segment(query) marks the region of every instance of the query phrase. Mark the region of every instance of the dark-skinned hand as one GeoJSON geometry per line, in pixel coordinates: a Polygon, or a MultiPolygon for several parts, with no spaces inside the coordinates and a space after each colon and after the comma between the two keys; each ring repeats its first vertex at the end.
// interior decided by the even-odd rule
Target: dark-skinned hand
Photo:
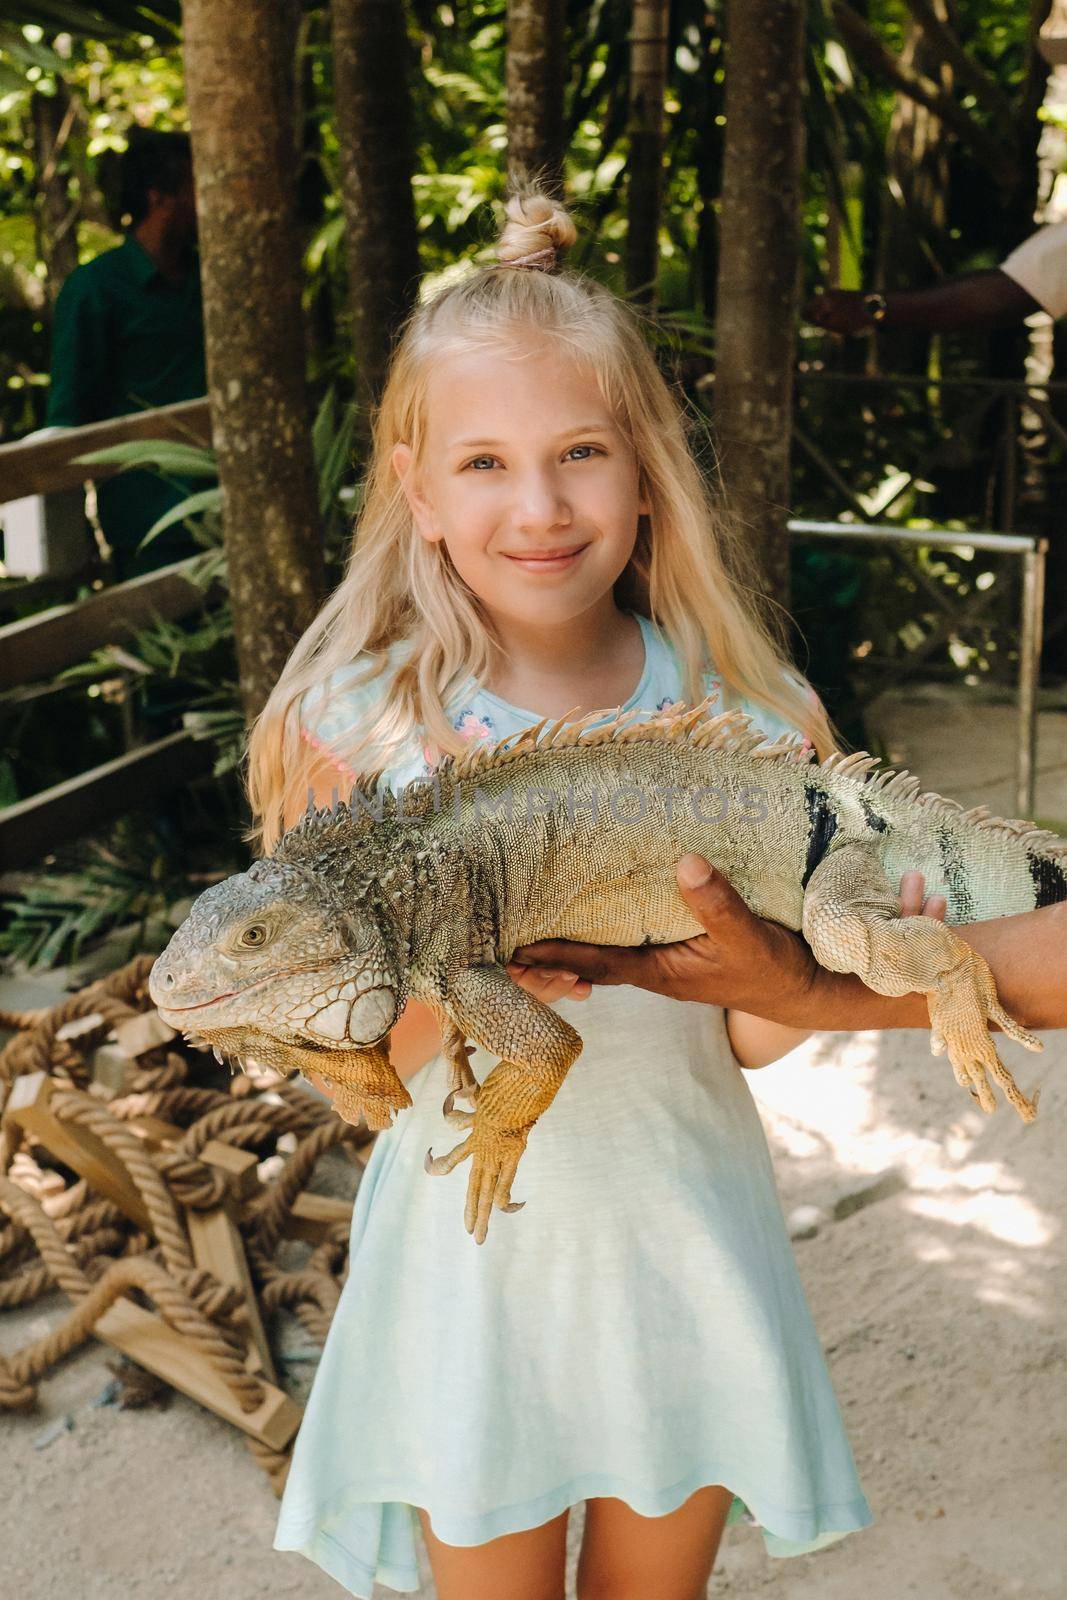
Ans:
{"type": "Polygon", "coordinates": [[[840,336],[854,336],[867,331],[873,326],[862,291],[827,289],[815,295],[804,308],[805,320],[840,336]]]}
{"type": "MultiPolygon", "coordinates": [[[[548,1004],[559,998],[585,999],[594,985],[628,984],[677,999],[691,1000],[763,1014],[770,974],[777,992],[799,997],[808,991],[819,969],[808,946],[798,934],[771,920],[756,916],[727,880],[700,856],[692,853],[680,859],[675,871],[681,895],[706,932],[689,939],[668,944],[630,947],[601,945],[565,940],[543,940],[519,947],[507,969],[510,975],[548,1004]]],[[[902,916],[924,914],[944,920],[947,904],[940,894],[924,898],[924,879],[920,872],[906,872],[900,881],[902,916]]]]}

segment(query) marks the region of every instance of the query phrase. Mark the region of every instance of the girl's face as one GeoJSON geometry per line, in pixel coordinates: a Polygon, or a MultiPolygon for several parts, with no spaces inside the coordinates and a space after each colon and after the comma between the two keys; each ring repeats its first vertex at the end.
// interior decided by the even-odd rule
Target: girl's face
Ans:
{"type": "Polygon", "coordinates": [[[457,571],[492,616],[528,624],[559,625],[602,604],[631,557],[637,537],[639,515],[649,511],[648,499],[640,492],[637,461],[592,378],[550,340],[537,345],[529,337],[513,348],[448,356],[435,367],[428,386],[425,459],[416,475],[409,445],[396,445],[392,459],[408,497],[418,533],[429,542],[443,541],[457,571]]]}

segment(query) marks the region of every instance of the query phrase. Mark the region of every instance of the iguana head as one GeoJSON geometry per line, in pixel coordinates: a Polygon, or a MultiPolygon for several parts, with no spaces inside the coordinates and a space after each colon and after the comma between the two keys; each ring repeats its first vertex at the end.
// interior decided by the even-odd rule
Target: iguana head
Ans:
{"type": "Polygon", "coordinates": [[[343,907],[331,893],[328,881],[307,870],[265,859],[201,893],[149,973],[149,993],[164,1021],[185,1032],[198,1034],[224,1055],[248,1055],[284,1071],[311,1065],[319,1053],[360,1050],[382,1039],[392,1027],[405,998],[406,980],[396,935],[381,905],[347,894],[343,907]]]}

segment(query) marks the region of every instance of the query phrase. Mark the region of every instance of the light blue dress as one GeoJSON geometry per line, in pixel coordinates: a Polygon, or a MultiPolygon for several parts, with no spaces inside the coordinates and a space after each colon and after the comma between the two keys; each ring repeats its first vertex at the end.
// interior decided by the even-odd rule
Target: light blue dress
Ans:
{"type": "MultiPolygon", "coordinates": [[[[762,1126],[718,1007],[680,1002],[628,986],[595,988],[588,1000],[555,1003],[584,1039],[584,1049],[530,1139],[512,1194],[526,1206],[510,1216],[495,1210],[486,1243],[477,1247],[462,1225],[469,1163],[440,1178],[423,1172],[424,1154],[448,1152],[464,1135],[441,1116],[448,1074],[440,1055],[408,1082],[414,1105],[378,1137],[358,1191],[352,1222],[350,1268],[297,1438],[273,1548],[302,1551],[354,1595],[370,1600],[374,1582],[404,1593],[418,1588],[414,1506],[424,1507],[439,1538],[463,1547],[536,1526],[590,1497],[615,1496],[646,1517],[671,1513],[702,1485],[723,1484],[735,1492],[731,1521],[750,1510],[772,1555],[800,1555],[871,1522],[790,1246],[762,1126]]],[[[665,635],[641,616],[646,669],[627,707],[656,708],[685,696],[679,662],[665,635]]],[[[540,719],[471,684],[449,712],[470,737],[497,740],[540,719]]],[[[321,687],[306,694],[301,715],[312,734],[326,741],[363,714],[351,691],[334,694],[324,716],[321,687]]],[[[399,785],[425,772],[425,754],[417,751],[388,775],[399,785]]],[[[742,702],[771,737],[787,730],[778,718],[742,702]]],[[[480,1081],[496,1061],[479,1049],[471,1064],[480,1081]]]]}

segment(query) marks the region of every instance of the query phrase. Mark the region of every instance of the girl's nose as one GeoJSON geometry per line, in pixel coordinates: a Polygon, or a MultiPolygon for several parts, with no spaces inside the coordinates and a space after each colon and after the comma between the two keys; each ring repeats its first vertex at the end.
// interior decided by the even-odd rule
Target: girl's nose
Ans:
{"type": "Polygon", "coordinates": [[[568,526],[572,519],[572,511],[562,486],[552,474],[529,474],[521,480],[516,504],[516,525],[521,531],[536,532],[547,529],[568,526]]]}

